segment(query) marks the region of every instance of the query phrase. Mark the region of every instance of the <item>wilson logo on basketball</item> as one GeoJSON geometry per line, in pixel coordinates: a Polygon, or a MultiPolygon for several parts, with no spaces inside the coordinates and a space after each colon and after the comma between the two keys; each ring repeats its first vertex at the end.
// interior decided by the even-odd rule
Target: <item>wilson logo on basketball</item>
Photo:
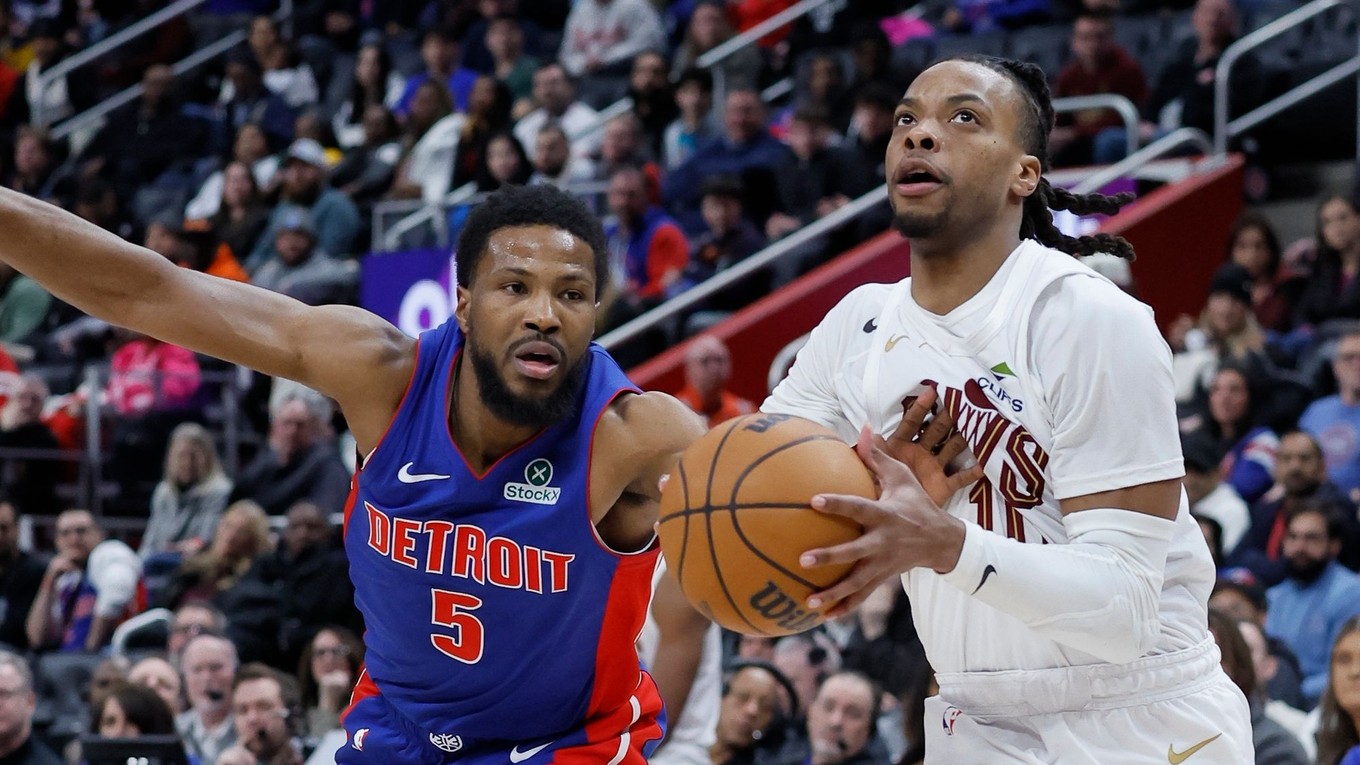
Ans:
{"type": "Polygon", "coordinates": [[[508,500],[555,506],[560,496],[560,488],[548,485],[552,478],[554,470],[551,461],[540,458],[532,461],[525,467],[525,479],[527,483],[508,482],[504,485],[503,496],[508,500]]]}
{"type": "Polygon", "coordinates": [[[821,618],[821,614],[800,608],[796,599],[781,589],[772,581],[767,581],[764,587],[750,597],[749,604],[758,614],[792,633],[801,632],[814,626],[821,618]]]}

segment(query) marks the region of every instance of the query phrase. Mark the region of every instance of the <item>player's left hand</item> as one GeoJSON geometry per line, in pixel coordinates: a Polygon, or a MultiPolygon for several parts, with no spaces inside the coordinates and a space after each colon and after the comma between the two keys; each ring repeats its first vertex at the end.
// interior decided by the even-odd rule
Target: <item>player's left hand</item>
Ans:
{"type": "Polygon", "coordinates": [[[830,588],[810,596],[806,605],[817,610],[825,604],[834,604],[825,614],[834,619],[853,611],[885,580],[917,566],[943,571],[951,570],[964,543],[963,523],[942,510],[925,484],[932,484],[940,491],[950,488],[946,496],[978,479],[972,471],[963,471],[947,477],[943,468],[926,449],[909,464],[894,458],[886,441],[866,428],[862,430],[855,450],[873,473],[881,493],[877,500],[857,496],[824,494],[813,497],[812,507],[820,511],[841,515],[859,523],[864,531],[856,540],[826,548],[808,550],[799,560],[805,569],[832,564],[854,563],[851,572],[830,588]]]}
{"type": "Polygon", "coordinates": [[[938,396],[934,388],[927,388],[923,393],[904,403],[903,416],[898,426],[885,442],[885,449],[890,457],[905,464],[917,478],[936,506],[942,507],[954,493],[972,484],[983,476],[982,468],[975,463],[963,468],[954,468],[952,464],[968,447],[966,440],[954,427],[955,423],[946,411],[933,412],[938,396]]]}

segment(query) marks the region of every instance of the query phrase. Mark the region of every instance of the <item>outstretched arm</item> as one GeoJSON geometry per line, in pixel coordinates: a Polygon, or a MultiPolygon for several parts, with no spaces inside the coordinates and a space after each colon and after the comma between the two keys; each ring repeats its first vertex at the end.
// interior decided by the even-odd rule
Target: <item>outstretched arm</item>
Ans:
{"type": "Polygon", "coordinates": [[[90,315],[205,354],[304,383],[338,400],[362,448],[371,448],[382,433],[401,396],[409,376],[413,341],[373,314],[350,306],[312,307],[273,292],[180,268],[155,253],[127,242],[61,209],[3,188],[0,201],[0,258],[47,288],[52,293],[90,315]]]}
{"type": "Polygon", "coordinates": [[[706,633],[712,623],[689,603],[670,572],[662,576],[656,587],[651,608],[659,633],[654,659],[650,668],[664,702],[668,717],[673,725],[680,720],[702,662],[706,633]]]}

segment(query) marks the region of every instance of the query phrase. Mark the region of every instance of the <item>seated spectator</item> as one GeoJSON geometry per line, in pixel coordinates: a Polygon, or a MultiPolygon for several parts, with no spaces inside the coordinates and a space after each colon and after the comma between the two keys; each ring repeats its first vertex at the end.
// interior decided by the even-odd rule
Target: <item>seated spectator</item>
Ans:
{"type": "Polygon", "coordinates": [[[252,499],[271,515],[282,515],[298,501],[308,500],[329,514],[342,512],[348,495],[349,475],[339,457],[330,424],[335,410],[329,400],[319,394],[299,386],[270,404],[269,430],[265,446],[237,477],[232,499],[252,499]]]}
{"type": "Polygon", "coordinates": [[[1297,429],[1281,435],[1273,473],[1275,486],[1251,507],[1251,524],[1234,557],[1236,563],[1246,566],[1266,585],[1277,584],[1284,577],[1284,564],[1281,551],[1285,520],[1290,509],[1310,501],[1320,501],[1351,509],[1342,515],[1346,528],[1338,561],[1354,571],[1360,566],[1360,522],[1354,509],[1355,505],[1327,476],[1321,448],[1310,434],[1297,429]]]}
{"type": "Polygon", "coordinates": [[[110,407],[122,417],[137,417],[156,411],[181,410],[190,403],[201,382],[200,366],[194,354],[186,349],[120,328],[114,328],[114,337],[123,341],[111,358],[111,369],[104,395],[110,407]]]}
{"type": "Polygon", "coordinates": [[[222,104],[223,122],[234,142],[237,131],[247,123],[258,125],[265,136],[270,153],[280,150],[293,140],[294,115],[293,110],[285,100],[271,91],[264,83],[261,66],[250,51],[239,50],[228,54],[225,75],[231,87],[231,98],[222,104]]]}
{"type": "Polygon", "coordinates": [[[1351,618],[1337,630],[1336,638],[1330,643],[1329,672],[1330,681],[1326,684],[1320,704],[1320,716],[1317,727],[1317,765],[1352,765],[1356,756],[1360,753],[1360,698],[1360,618],[1351,618]]]}
{"type": "Polygon", "coordinates": [[[23,651],[29,649],[29,642],[25,627],[26,618],[44,578],[46,566],[33,555],[19,548],[19,517],[14,505],[8,501],[0,500],[0,646],[6,646],[11,649],[23,651]]]}
{"type": "Polygon", "coordinates": [[[4,697],[0,704],[0,761],[22,765],[62,765],[63,761],[37,738],[33,734],[32,724],[37,705],[32,673],[27,662],[21,657],[9,651],[0,650],[0,696],[4,697]]]}
{"type": "Polygon", "coordinates": [[[1316,754],[1315,743],[1306,713],[1279,700],[1269,697],[1268,685],[1279,672],[1280,660],[1270,653],[1268,639],[1256,621],[1235,619],[1240,634],[1249,651],[1256,682],[1256,703],[1260,704],[1266,717],[1282,727],[1300,744],[1307,758],[1305,762],[1312,763],[1316,754]]]}
{"type": "Polygon", "coordinates": [[[508,131],[501,131],[488,138],[476,178],[477,191],[493,191],[506,184],[522,185],[528,182],[533,172],[533,168],[523,146],[514,134],[508,131]]]}
{"type": "Polygon", "coordinates": [[[16,92],[16,97],[22,98],[23,114],[31,114],[39,124],[54,124],[94,106],[98,99],[97,86],[88,69],[77,68],[44,89],[40,83],[40,76],[62,61],[70,51],[63,40],[59,22],[53,18],[39,18],[29,26],[29,35],[33,56],[27,68],[24,87],[16,92]]]}
{"type": "Polygon", "coordinates": [[[669,170],[679,166],[691,157],[698,147],[717,137],[719,133],[713,111],[713,79],[710,71],[690,68],[681,73],[674,87],[674,94],[678,115],[664,130],[660,157],[665,168],[669,170]]]}
{"type": "MultiPolygon", "coordinates": [[[[663,181],[663,200],[685,231],[699,231],[701,217],[699,211],[703,180],[716,174],[730,174],[742,177],[751,199],[774,196],[774,170],[788,159],[789,149],[769,134],[765,126],[765,105],[759,93],[753,90],[732,90],[727,95],[724,116],[724,131],[722,137],[699,148],[689,160],[671,171],[663,181]]],[[[762,223],[771,210],[753,211],[757,222],[762,223]]]]}
{"type": "MultiPolygon", "coordinates": [[[[268,15],[258,15],[251,20],[247,40],[250,52],[258,63],[263,74],[263,83],[269,90],[280,97],[292,108],[298,109],[319,103],[320,93],[316,78],[311,68],[301,57],[290,41],[283,38],[275,21],[268,15]]],[[[232,80],[226,80],[223,84],[220,101],[226,102],[232,99],[232,80]]]]}
{"type": "Polygon", "coordinates": [[[361,137],[358,143],[350,147],[332,174],[331,183],[354,202],[363,212],[384,196],[393,185],[396,170],[402,155],[399,130],[395,117],[382,104],[369,104],[362,116],[361,137]]]}
{"type": "Polygon", "coordinates": [[[796,709],[792,685],[776,667],[764,662],[747,660],[738,664],[725,679],[715,742],[709,751],[710,760],[715,765],[737,765],[771,760],[783,742],[785,722],[793,717],[796,709]]]}
{"type": "MultiPolygon", "coordinates": [[[[265,189],[273,189],[279,180],[278,172],[280,161],[277,155],[270,153],[266,135],[261,127],[254,123],[245,123],[237,129],[232,151],[232,163],[238,163],[247,168],[252,179],[256,197],[251,201],[259,200],[265,189]]],[[[219,215],[224,199],[228,169],[224,167],[208,176],[193,199],[187,204],[184,213],[185,219],[209,219],[219,215]]],[[[242,257],[249,254],[251,247],[240,249],[233,248],[233,252],[242,257]]]]}
{"type": "Polygon", "coordinates": [[[474,85],[465,119],[460,128],[452,162],[452,187],[457,188],[475,180],[477,169],[485,152],[487,142],[492,135],[510,129],[512,101],[508,88],[504,84],[489,76],[484,75],[479,77],[474,85]]]}
{"type": "Polygon", "coordinates": [[[47,317],[52,304],[52,296],[42,287],[7,264],[0,264],[0,341],[8,343],[26,343],[47,317]]]}
{"type": "Polygon", "coordinates": [[[380,42],[373,40],[361,46],[355,58],[352,74],[348,78],[338,75],[333,78],[327,100],[328,112],[333,115],[331,125],[342,149],[351,149],[365,143],[365,115],[371,107],[381,107],[386,110],[394,106],[400,98],[405,86],[401,75],[393,68],[390,56],[380,42]]]}
{"type": "Polygon", "coordinates": [[[665,43],[665,34],[657,10],[646,0],[581,0],[575,3],[566,23],[558,59],[570,75],[577,77],[589,75],[624,75],[630,61],[641,52],[661,48],[665,43]]]}
{"type": "Polygon", "coordinates": [[[572,141],[573,152],[579,156],[590,156],[598,150],[601,136],[595,130],[600,117],[595,110],[577,100],[574,84],[561,64],[556,62],[549,62],[541,65],[533,74],[533,99],[538,108],[520,118],[514,128],[514,134],[522,146],[532,145],[539,130],[549,121],[557,121],[572,141]]]}
{"type": "Polygon", "coordinates": [[[1279,439],[1268,426],[1259,423],[1260,417],[1256,400],[1263,396],[1243,365],[1227,362],[1218,369],[1211,384],[1206,414],[1193,416],[1183,421],[1183,428],[1201,430],[1218,440],[1218,445],[1224,454],[1221,471],[1224,480],[1249,504],[1259,499],[1274,485],[1272,476],[1279,439]]]}
{"type": "Polygon", "coordinates": [[[235,673],[230,696],[237,743],[220,754],[216,765],[299,765],[305,753],[289,719],[299,705],[298,691],[293,679],[273,668],[259,663],[245,664],[235,673]]]}
{"type": "Polygon", "coordinates": [[[874,184],[886,183],[884,163],[886,149],[894,128],[894,114],[899,97],[893,89],[884,84],[871,82],[862,87],[857,93],[849,131],[850,147],[858,152],[863,163],[868,167],[874,168],[873,175],[874,184]]]}
{"type": "Polygon", "coordinates": [[[1251,291],[1253,312],[1262,328],[1271,332],[1286,332],[1291,328],[1297,302],[1308,281],[1304,276],[1289,271],[1281,265],[1282,251],[1274,229],[1266,218],[1258,213],[1246,212],[1235,221],[1229,233],[1228,260],[1244,268],[1252,279],[1251,291]]]}
{"type": "MultiPolygon", "coordinates": [[[[1121,95],[1129,100],[1140,109],[1148,98],[1148,87],[1142,67],[1116,40],[1114,15],[1104,11],[1084,11],[1073,22],[1071,44],[1072,57],[1058,75],[1053,95],[1062,98],[1106,94],[1121,95]]],[[[1122,123],[1120,115],[1112,109],[1098,108],[1061,116],[1050,137],[1050,154],[1053,166],[1091,165],[1095,138],[1102,130],[1119,127],[1122,123]]]]}
{"type": "MultiPolygon", "coordinates": [[[[713,0],[703,0],[695,4],[689,19],[684,36],[672,62],[671,77],[677,80],[685,71],[695,67],[698,59],[704,54],[729,40],[736,34],[729,21],[728,13],[724,3],[713,0]]],[[[727,91],[755,87],[763,65],[759,50],[750,46],[739,49],[715,65],[718,74],[711,79],[719,84],[718,90],[724,95],[727,91]]]]}
{"type": "Polygon", "coordinates": [[[532,184],[549,184],[565,189],[571,185],[592,181],[595,177],[595,165],[589,158],[573,156],[567,135],[558,124],[549,122],[541,128],[536,139],[532,160],[534,171],[528,182],[532,184]]]}
{"type": "Polygon", "coordinates": [[[235,588],[222,597],[221,602],[230,619],[229,632],[243,655],[264,658],[277,665],[290,666],[295,664],[315,630],[327,624],[342,624],[361,629],[353,603],[353,590],[348,577],[348,565],[344,553],[332,544],[332,527],[325,513],[313,503],[301,501],[289,509],[280,545],[273,552],[260,557],[235,588]],[[278,604],[277,623],[269,623],[262,619],[256,627],[246,619],[241,604],[264,594],[270,593],[278,604]]]}
{"type": "Polygon", "coordinates": [[[250,282],[254,285],[295,298],[311,305],[353,302],[357,281],[357,272],[334,258],[318,245],[319,234],[317,225],[309,211],[300,207],[293,207],[274,217],[272,229],[274,237],[274,255],[258,266],[250,282]]]}
{"type": "Polygon", "coordinates": [[[1355,201],[1340,195],[1334,195],[1324,199],[1318,209],[1317,220],[1316,251],[1311,275],[1296,308],[1295,323],[1306,325],[1318,325],[1332,319],[1360,319],[1360,285],[1352,276],[1360,265],[1360,212],[1355,201]]]}
{"type": "MultiPolygon", "coordinates": [[[[802,107],[795,112],[788,127],[787,142],[791,151],[776,169],[781,211],[771,215],[765,225],[766,236],[772,240],[778,239],[831,213],[870,190],[872,171],[861,163],[856,152],[833,144],[833,132],[825,111],[814,107],[802,107]]],[[[837,253],[844,248],[833,248],[837,253]]]]}
{"type": "Polygon", "coordinates": [[[140,684],[123,682],[115,685],[102,695],[97,704],[92,705],[90,727],[90,733],[106,738],[135,738],[145,736],[177,735],[171,709],[155,691],[140,684]]]}
{"type": "Polygon", "coordinates": [[[608,204],[616,221],[605,228],[613,282],[611,295],[607,297],[606,322],[607,326],[617,326],[659,304],[668,296],[668,290],[676,285],[688,259],[688,242],[678,226],[663,209],[648,202],[646,176],[638,167],[625,167],[615,171],[609,180],[608,204]]]}
{"type": "Polygon", "coordinates": [[[649,154],[654,157],[661,156],[663,135],[667,127],[679,115],[674,92],[668,78],[668,67],[666,56],[661,52],[653,50],[640,53],[633,59],[626,96],[633,100],[632,113],[639,122],[649,154]]]}
{"type": "Polygon", "coordinates": [[[184,113],[180,101],[173,93],[173,72],[168,65],[160,64],[148,68],[142,78],[142,92],[140,98],[112,112],[101,129],[80,155],[83,175],[101,175],[110,180],[121,195],[130,199],[142,188],[149,185],[178,162],[205,155],[208,149],[209,125],[205,120],[184,113]]]}
{"type": "Polygon", "coordinates": [[[235,502],[226,509],[218,523],[210,545],[204,550],[185,558],[167,589],[164,602],[173,607],[195,602],[213,603],[218,595],[234,586],[256,560],[268,553],[273,547],[266,515],[255,502],[243,500],[235,502]]]}
{"type": "MultiPolygon", "coordinates": [[[[1266,590],[1249,577],[1239,577],[1232,579],[1219,577],[1215,582],[1209,600],[1209,607],[1222,611],[1239,621],[1250,621],[1264,632],[1267,610],[1266,590]]],[[[1281,701],[1297,709],[1307,706],[1300,691],[1302,677],[1297,658],[1287,644],[1278,638],[1266,634],[1265,639],[1268,651],[1275,664],[1275,670],[1266,682],[1266,691],[1271,699],[1281,701]]]]}
{"type": "MultiPolygon", "coordinates": [[[[691,240],[690,256],[676,291],[685,291],[761,250],[766,244],[765,238],[745,214],[744,190],[739,180],[732,176],[717,176],[706,180],[701,201],[701,211],[704,227],[700,234],[691,240]]],[[[704,310],[726,312],[738,310],[770,291],[771,274],[765,270],[730,288],[717,293],[704,302],[704,310]]]]}
{"type": "Polygon", "coordinates": [[[314,226],[316,241],[321,250],[337,258],[350,258],[356,256],[355,241],[362,225],[357,208],[351,200],[340,192],[326,186],[327,164],[324,148],[311,139],[301,139],[292,145],[282,167],[282,182],[280,188],[280,202],[271,213],[269,223],[245,265],[252,274],[271,257],[277,255],[275,231],[294,207],[305,208],[310,214],[314,226]]]}
{"type": "Polygon", "coordinates": [[[841,658],[839,649],[824,633],[811,631],[778,639],[775,644],[772,662],[791,683],[796,694],[795,712],[790,719],[796,724],[801,723],[816,695],[817,689],[826,678],[841,670],[841,658]]]}
{"type": "MultiPolygon", "coordinates": [[[[49,396],[47,385],[40,376],[25,373],[19,380],[17,388],[0,411],[0,448],[55,450],[61,447],[52,430],[43,421],[43,408],[49,396]]],[[[18,457],[0,459],[0,484],[21,513],[49,515],[58,507],[55,489],[61,479],[63,465],[52,453],[45,457],[28,458],[18,457]]]]}
{"type": "Polygon", "coordinates": [[[56,148],[43,130],[27,125],[23,125],[18,128],[14,141],[13,161],[7,171],[5,185],[9,188],[46,201],[60,200],[71,196],[71,182],[68,176],[60,171],[56,148]]]}
{"type": "Polygon", "coordinates": [[[816,694],[807,710],[805,728],[796,733],[781,751],[777,761],[782,765],[800,765],[804,763],[815,765],[887,765],[888,757],[870,747],[882,699],[882,691],[875,682],[859,672],[842,671],[829,676],[818,686],[816,694]]]}
{"type": "Polygon", "coordinates": [[[510,90],[514,111],[521,116],[533,110],[533,76],[540,64],[538,59],[525,53],[525,38],[522,19],[506,15],[497,15],[487,21],[485,45],[493,61],[492,74],[510,90]]]}
{"type": "Polygon", "coordinates": [[[1186,473],[1184,483],[1191,511],[1197,517],[1212,519],[1219,527],[1221,544],[1220,555],[1215,563],[1220,563],[1232,556],[1247,530],[1250,520],[1249,505],[1231,482],[1224,479],[1222,466],[1226,458],[1220,444],[1208,432],[1194,432],[1181,436],[1186,473]]]}
{"type": "Polygon", "coordinates": [[[172,714],[171,733],[177,733],[173,724],[173,717],[183,712],[182,681],[177,670],[167,659],[154,654],[138,661],[129,669],[128,682],[150,689],[160,697],[172,714]]]}
{"type": "Polygon", "coordinates": [[[213,536],[217,523],[225,509],[232,484],[223,472],[211,434],[198,423],[184,423],[175,428],[171,435],[165,459],[164,476],[153,492],[149,520],[138,553],[144,557],[163,552],[194,554],[202,550],[213,536]]]}
{"type": "Polygon", "coordinates": [[[1264,332],[1252,312],[1251,279],[1248,271],[1232,262],[1217,269],[1210,286],[1205,306],[1197,322],[1188,315],[1179,316],[1169,329],[1168,341],[1174,353],[1173,364],[1179,403],[1196,403],[1202,409],[1211,382],[1220,365],[1226,362],[1240,362],[1247,365],[1253,375],[1260,375],[1265,362],[1266,344],[1264,332]]]}
{"type": "Polygon", "coordinates": [[[1223,670],[1248,700],[1255,758],[1257,762],[1284,765],[1309,765],[1309,761],[1301,744],[1293,734],[1265,714],[1265,698],[1258,692],[1257,680],[1250,650],[1238,628],[1236,621],[1226,614],[1210,609],[1208,620],[1209,629],[1218,646],[1223,670]]]}
{"type": "MultiPolygon", "coordinates": [[[[211,222],[204,220],[179,221],[178,217],[173,215],[168,221],[154,221],[148,224],[145,246],[182,267],[234,281],[247,282],[249,278],[229,246],[219,240],[211,222]]],[[[232,173],[235,177],[233,186],[238,182],[251,184],[249,173],[242,165],[236,164],[232,173]]],[[[262,230],[264,222],[263,209],[257,221],[262,230]]]]}
{"type": "MultiPolygon", "coordinates": [[[[838,53],[829,51],[813,51],[808,54],[806,79],[801,89],[796,93],[793,106],[780,116],[789,117],[799,111],[819,112],[831,130],[838,134],[843,134],[848,130],[854,107],[854,92],[848,86],[842,57],[838,53]]],[[[780,117],[776,122],[782,125],[786,121],[780,117]]]]}
{"type": "Polygon", "coordinates": [[[238,665],[236,649],[229,640],[217,634],[203,634],[191,639],[185,647],[182,665],[185,693],[190,708],[176,718],[176,727],[189,753],[199,758],[201,763],[219,763],[221,754],[237,742],[237,731],[232,715],[232,684],[238,665]]]}
{"type": "Polygon", "coordinates": [[[74,206],[72,210],[76,215],[121,238],[131,241],[141,240],[140,228],[138,223],[121,201],[115,189],[106,181],[101,178],[94,177],[80,180],[76,186],[74,206]]]}
{"type": "Polygon", "coordinates": [[[863,673],[882,685],[886,704],[894,704],[912,689],[919,676],[927,665],[924,653],[911,616],[906,595],[898,580],[889,580],[874,590],[849,619],[849,633],[843,638],[843,668],[863,673]]]}
{"type": "Polygon", "coordinates": [[[421,197],[431,202],[438,202],[449,189],[454,167],[458,138],[465,120],[463,113],[453,111],[451,97],[438,81],[428,80],[418,86],[411,103],[411,108],[404,121],[401,142],[403,153],[398,165],[390,195],[395,198],[412,198],[421,197]]]}
{"type": "Polygon", "coordinates": [[[342,627],[326,626],[318,630],[305,649],[299,663],[298,680],[301,691],[301,700],[306,712],[309,732],[315,737],[340,727],[339,715],[347,705],[363,664],[364,652],[363,644],[352,632],[342,627]]]}
{"type": "Polygon", "coordinates": [[[454,108],[461,113],[467,109],[469,95],[477,76],[476,72],[461,66],[461,44],[452,31],[441,27],[427,29],[422,36],[420,54],[424,69],[408,78],[401,96],[393,108],[393,112],[400,118],[404,118],[411,108],[411,102],[421,84],[428,81],[444,84],[452,97],[454,108]]]}
{"type": "Polygon", "coordinates": [[[138,602],[138,587],[141,576],[141,561],[127,545],[118,540],[108,539],[87,510],[67,510],[56,517],[56,555],[48,565],[27,618],[26,630],[30,645],[35,650],[94,651],[106,645],[115,627],[128,617],[142,610],[146,604],[138,602]]]}
{"type": "Polygon", "coordinates": [[[693,339],[686,350],[685,359],[685,387],[675,395],[695,412],[703,416],[710,428],[735,417],[754,412],[755,407],[753,403],[730,392],[726,388],[731,376],[731,357],[726,345],[714,335],[703,334],[693,339]]]}
{"type": "Polygon", "coordinates": [[[189,600],[174,610],[167,640],[167,652],[169,661],[176,667],[182,666],[182,654],[189,641],[200,634],[207,633],[223,635],[226,629],[226,617],[221,611],[204,601],[189,600]]]}
{"type": "Polygon", "coordinates": [[[1360,577],[1336,563],[1344,528],[1335,508],[1327,505],[1304,505],[1294,510],[1287,518],[1283,549],[1287,565],[1287,579],[1267,591],[1268,607],[1265,628],[1267,633],[1284,641],[1298,658],[1303,675],[1302,690],[1307,705],[1315,704],[1326,686],[1329,651],[1344,622],[1360,613],[1360,577]]]}
{"type": "Polygon", "coordinates": [[[1299,428],[1311,434],[1323,450],[1328,476],[1354,504],[1360,497],[1360,331],[1353,330],[1342,335],[1337,341],[1331,367],[1337,386],[1337,393],[1314,401],[1301,415],[1298,422],[1299,428]]]}
{"type": "Polygon", "coordinates": [[[659,203],[660,170],[652,161],[652,155],[646,143],[640,120],[631,113],[624,113],[610,119],[605,123],[602,131],[598,162],[596,164],[596,179],[608,181],[615,171],[624,167],[637,167],[642,169],[646,177],[649,203],[659,203]]]}

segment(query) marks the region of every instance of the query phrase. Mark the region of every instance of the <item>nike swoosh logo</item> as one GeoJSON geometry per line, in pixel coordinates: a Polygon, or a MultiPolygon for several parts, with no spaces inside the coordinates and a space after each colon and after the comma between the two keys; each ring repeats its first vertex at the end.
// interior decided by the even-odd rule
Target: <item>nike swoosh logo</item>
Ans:
{"type": "Polygon", "coordinates": [[[520,763],[531,758],[552,744],[554,742],[551,741],[542,745],[520,752],[517,745],[510,750],[509,757],[511,763],[520,763]]]}
{"type": "Polygon", "coordinates": [[[874,318],[870,318],[863,326],[863,330],[865,333],[872,334],[877,328],[876,322],[874,318]]]}
{"type": "Polygon", "coordinates": [[[976,594],[985,583],[990,575],[997,573],[995,567],[989,563],[984,569],[980,583],[971,594],[976,594]]]}
{"type": "Polygon", "coordinates": [[[414,474],[410,472],[410,468],[415,464],[412,462],[408,462],[399,469],[397,476],[400,482],[410,484],[419,483],[428,481],[449,479],[450,475],[432,474],[414,474]]]}
{"type": "Polygon", "coordinates": [[[906,335],[897,335],[888,339],[885,343],[885,352],[891,352],[897,343],[907,337],[906,335]]]}
{"type": "Polygon", "coordinates": [[[1176,752],[1173,745],[1169,745],[1167,758],[1170,765],[1179,765],[1206,746],[1220,737],[1222,732],[1213,736],[1198,743],[1179,753],[1176,752]]]}

